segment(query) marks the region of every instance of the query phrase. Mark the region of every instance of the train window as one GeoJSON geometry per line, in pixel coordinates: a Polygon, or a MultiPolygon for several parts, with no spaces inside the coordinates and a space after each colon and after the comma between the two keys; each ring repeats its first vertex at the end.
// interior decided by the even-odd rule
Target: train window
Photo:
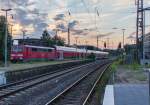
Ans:
{"type": "Polygon", "coordinates": [[[38,49],[38,52],[48,52],[48,50],[46,49],[38,49]]]}
{"type": "Polygon", "coordinates": [[[52,52],[52,49],[48,49],[48,52],[52,52]]]}
{"type": "Polygon", "coordinates": [[[34,52],[37,52],[38,51],[37,48],[32,48],[33,53],[34,52]]]}
{"type": "Polygon", "coordinates": [[[13,52],[22,52],[23,51],[23,47],[21,46],[13,46],[12,49],[13,52]]]}

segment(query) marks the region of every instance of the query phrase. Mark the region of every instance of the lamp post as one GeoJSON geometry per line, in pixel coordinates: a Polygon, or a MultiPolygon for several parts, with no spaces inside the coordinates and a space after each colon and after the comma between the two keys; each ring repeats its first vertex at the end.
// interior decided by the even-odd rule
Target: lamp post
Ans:
{"type": "Polygon", "coordinates": [[[78,57],[77,56],[77,52],[78,40],[79,37],[75,37],[76,43],[76,60],[78,57]]]}
{"type": "Polygon", "coordinates": [[[126,29],[122,29],[123,35],[123,48],[124,50],[124,45],[125,39],[124,38],[126,29]]]}
{"type": "Polygon", "coordinates": [[[23,36],[23,46],[25,43],[25,38],[27,30],[22,30],[23,36]]]}
{"type": "Polygon", "coordinates": [[[87,58],[87,54],[88,48],[88,41],[86,40],[85,42],[86,46],[85,50],[86,48],[86,53],[85,57],[87,58]]]}
{"type": "Polygon", "coordinates": [[[10,43],[12,47],[12,43],[13,33],[13,26],[15,25],[9,24],[10,27],[11,37],[10,43]]]}
{"type": "Polygon", "coordinates": [[[8,57],[7,58],[8,54],[7,55],[8,51],[7,41],[8,39],[8,29],[7,24],[8,26],[7,21],[7,17],[8,11],[11,11],[13,9],[2,9],[0,10],[5,12],[6,19],[5,20],[5,45],[4,43],[5,47],[5,54],[4,58],[5,56],[4,63],[5,61],[4,66],[7,67],[8,65],[8,61],[7,63],[8,57]]]}
{"type": "MultiPolygon", "coordinates": [[[[123,34],[122,39],[122,47],[124,50],[125,38],[125,33],[126,29],[121,29],[123,34]]],[[[116,27],[112,28],[114,30],[120,29],[116,27]]]]}

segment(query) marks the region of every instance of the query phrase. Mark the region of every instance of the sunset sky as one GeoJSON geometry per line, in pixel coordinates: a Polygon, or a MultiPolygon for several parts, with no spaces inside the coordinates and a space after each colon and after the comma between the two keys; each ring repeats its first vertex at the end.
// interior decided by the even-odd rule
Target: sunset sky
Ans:
{"type": "MultiPolygon", "coordinates": [[[[40,38],[43,30],[46,29],[53,35],[55,34],[52,30],[56,28],[56,27],[62,30],[58,33],[59,35],[67,40],[67,24],[70,23],[71,31],[71,44],[75,43],[75,38],[73,38],[79,36],[78,44],[85,44],[85,40],[86,42],[87,40],[89,45],[96,45],[96,37],[97,35],[101,37],[99,42],[99,46],[103,48],[103,42],[108,40],[109,38],[109,46],[115,48],[117,47],[118,43],[122,41],[122,33],[121,29],[125,28],[126,30],[125,34],[126,40],[125,42],[128,43],[134,42],[134,39],[130,39],[127,37],[135,37],[135,33],[136,29],[135,27],[136,23],[136,11],[135,0],[0,0],[0,8],[6,8],[10,7],[13,9],[9,14],[9,22],[14,25],[13,28],[13,33],[14,38],[22,38],[22,34],[21,31],[22,29],[27,30],[27,33],[28,37],[36,38],[40,38]],[[11,19],[11,15],[13,15],[13,19],[11,19]],[[115,27],[119,29],[111,29],[115,27]]],[[[150,21],[147,19],[150,18],[150,14],[148,13],[147,12],[146,19],[146,25],[150,25],[150,21]]],[[[144,7],[146,7],[150,6],[150,2],[149,0],[145,0],[144,3],[145,3],[144,7]]],[[[148,32],[150,27],[147,27],[147,32],[148,32]]],[[[0,12],[1,15],[3,15],[3,12],[0,12]]]]}

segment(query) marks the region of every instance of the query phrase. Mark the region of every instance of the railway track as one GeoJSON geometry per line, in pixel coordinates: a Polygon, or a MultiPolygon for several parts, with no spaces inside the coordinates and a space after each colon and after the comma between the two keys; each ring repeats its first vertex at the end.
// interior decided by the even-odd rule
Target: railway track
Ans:
{"type": "Polygon", "coordinates": [[[86,74],[81,78],[76,81],[69,86],[62,92],[55,97],[45,104],[46,105],[86,105],[88,101],[98,82],[102,77],[104,73],[104,71],[105,73],[110,64],[106,64],[101,67],[99,67],[97,68],[92,71],[91,71],[86,74]]]}
{"type": "Polygon", "coordinates": [[[9,83],[4,85],[0,85],[0,90],[3,89],[8,88],[8,87],[17,85],[23,83],[30,81],[32,81],[39,78],[49,75],[60,72],[60,71],[64,71],[68,69],[73,69],[73,68],[81,66],[82,65],[75,65],[77,66],[66,67],[68,68],[59,69],[54,71],[48,72],[50,73],[46,73],[39,75],[35,76],[25,79],[15,82],[9,83]]]}
{"type": "Polygon", "coordinates": [[[3,104],[1,105],[5,105],[5,102],[7,102],[6,100],[9,98],[13,97],[14,95],[19,93],[24,92],[24,91],[37,86],[38,85],[48,81],[52,79],[60,77],[60,76],[68,74],[68,73],[72,73],[76,71],[80,70],[85,67],[90,67],[96,63],[88,63],[90,64],[83,65],[75,68],[71,68],[71,69],[55,73],[52,73],[39,76],[40,77],[30,78],[30,79],[18,82],[16,82],[16,83],[3,86],[0,87],[0,105],[3,104]]]}

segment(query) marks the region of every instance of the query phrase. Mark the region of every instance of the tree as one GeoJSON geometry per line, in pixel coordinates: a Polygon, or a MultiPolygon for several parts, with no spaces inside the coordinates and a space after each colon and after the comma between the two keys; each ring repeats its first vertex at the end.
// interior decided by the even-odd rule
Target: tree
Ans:
{"type": "Polygon", "coordinates": [[[118,45],[118,49],[121,49],[122,46],[121,41],[118,45]]]}
{"type": "Polygon", "coordinates": [[[4,46],[5,34],[5,22],[4,24],[5,20],[5,17],[4,16],[0,16],[0,61],[4,61],[4,54],[5,54],[4,50],[4,46]]]}
{"type": "Polygon", "coordinates": [[[47,30],[44,30],[41,38],[46,44],[44,45],[53,47],[54,45],[63,46],[64,46],[65,42],[66,41],[62,38],[57,36],[53,37],[51,37],[47,30]]]}
{"type": "MultiPolygon", "coordinates": [[[[6,28],[5,21],[5,17],[4,16],[0,16],[0,61],[4,61],[5,51],[5,44],[4,46],[5,40],[5,34],[6,28]]],[[[11,42],[12,38],[9,32],[9,31],[8,29],[8,34],[7,47],[8,48],[7,51],[8,51],[7,54],[8,62],[10,60],[11,48],[11,42]]]]}
{"type": "Polygon", "coordinates": [[[47,30],[44,30],[42,34],[42,39],[51,39],[51,37],[47,30]]]}
{"type": "Polygon", "coordinates": [[[107,46],[106,42],[104,42],[104,48],[108,47],[107,46]]]}
{"type": "Polygon", "coordinates": [[[57,36],[56,35],[53,39],[55,45],[62,46],[64,46],[65,42],[66,41],[62,38],[57,36]]]}

